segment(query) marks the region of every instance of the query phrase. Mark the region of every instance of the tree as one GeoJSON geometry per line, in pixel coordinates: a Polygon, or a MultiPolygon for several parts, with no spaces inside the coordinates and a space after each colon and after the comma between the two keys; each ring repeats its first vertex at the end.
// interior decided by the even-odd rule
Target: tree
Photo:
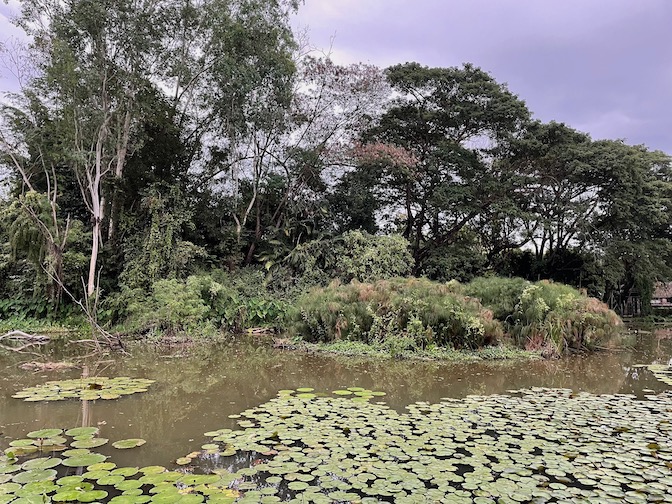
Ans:
{"type": "Polygon", "coordinates": [[[553,122],[546,124],[534,122],[527,127],[524,135],[513,142],[511,155],[507,160],[512,170],[519,174],[521,182],[522,209],[524,213],[522,234],[533,247],[538,261],[546,255],[567,251],[571,247],[581,248],[591,233],[595,214],[601,201],[599,187],[598,170],[595,163],[595,155],[590,137],[564,125],[553,122]]]}
{"type": "MultiPolygon", "coordinates": [[[[247,133],[249,125],[266,121],[262,104],[287,102],[294,70],[291,55],[293,38],[288,26],[288,14],[297,7],[294,1],[227,0],[116,0],[69,2],[57,0],[28,0],[22,3],[22,13],[18,23],[32,39],[30,50],[39,65],[24,94],[39,102],[49,120],[50,134],[56,138],[60,165],[71,170],[70,182],[76,181],[81,193],[80,201],[88,212],[92,237],[88,278],[86,290],[89,297],[94,294],[103,239],[116,240],[118,226],[129,200],[122,192],[127,165],[157,128],[152,128],[152,114],[167,102],[171,105],[168,120],[176,129],[180,145],[180,159],[166,157],[154,160],[158,164],[178,164],[182,174],[207,184],[223,156],[235,144],[238,135],[247,133]]],[[[143,167],[154,172],[161,169],[154,165],[143,167]]],[[[157,129],[170,131],[165,122],[157,129]]],[[[138,199],[146,188],[137,188],[138,199]]]]}
{"type": "MultiPolygon", "coordinates": [[[[377,190],[384,194],[388,215],[403,215],[402,233],[412,244],[417,269],[433,248],[454,243],[462,229],[497,202],[506,197],[510,181],[504,165],[497,163],[497,159],[525,124],[529,115],[524,103],[485,72],[469,64],[459,68],[426,68],[414,62],[390,67],[386,72],[389,83],[399,96],[377,122],[363,137],[365,143],[382,145],[405,151],[403,158],[413,161],[387,163],[377,190]]],[[[363,157],[360,169],[373,169],[372,158],[363,157]]]]}
{"type": "Polygon", "coordinates": [[[222,183],[230,197],[238,244],[243,242],[244,234],[248,235],[244,263],[250,265],[263,241],[285,242],[290,249],[315,235],[315,230],[326,217],[325,197],[331,183],[339,178],[346,165],[349,148],[366,119],[379,109],[389,90],[380,71],[374,66],[361,64],[340,66],[325,58],[298,55],[297,65],[299,69],[288,108],[284,109],[279,104],[274,114],[268,115],[268,110],[259,117],[268,117],[267,121],[249,125],[247,136],[239,135],[240,143],[231,163],[229,173],[223,174],[222,183]]]}
{"type": "Polygon", "coordinates": [[[620,141],[596,141],[596,166],[600,175],[599,194],[600,199],[599,212],[595,219],[594,230],[590,246],[600,254],[603,262],[605,281],[604,297],[618,306],[631,294],[638,293],[642,299],[642,306],[648,310],[655,282],[672,278],[672,197],[672,158],[659,151],[650,151],[643,146],[630,146],[620,141]]]}

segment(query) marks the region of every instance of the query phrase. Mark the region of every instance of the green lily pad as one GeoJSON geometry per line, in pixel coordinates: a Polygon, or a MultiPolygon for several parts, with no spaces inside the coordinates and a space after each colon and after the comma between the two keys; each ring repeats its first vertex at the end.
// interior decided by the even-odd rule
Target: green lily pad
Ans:
{"type": "Polygon", "coordinates": [[[57,471],[53,469],[33,469],[17,473],[12,479],[13,483],[23,484],[43,481],[52,480],[56,479],[57,471]]]}
{"type": "Polygon", "coordinates": [[[141,446],[147,442],[143,439],[138,439],[129,439],[117,441],[111,444],[113,447],[119,449],[129,449],[141,446]]]}
{"type": "Polygon", "coordinates": [[[104,455],[96,453],[90,453],[88,454],[71,457],[65,459],[62,464],[68,467],[87,467],[97,463],[102,462],[108,458],[104,455]]]}
{"type": "Polygon", "coordinates": [[[30,432],[27,435],[27,437],[37,439],[43,439],[58,436],[63,433],[63,429],[55,429],[43,429],[30,432]]]}
{"type": "Polygon", "coordinates": [[[108,443],[109,439],[99,438],[93,438],[89,439],[79,440],[71,442],[71,446],[75,448],[83,448],[87,449],[96,448],[104,445],[108,443]]]}
{"type": "MultiPolygon", "coordinates": [[[[110,378],[106,377],[91,377],[67,380],[53,381],[33,387],[29,387],[18,392],[12,396],[29,402],[44,401],[55,401],[73,398],[83,400],[96,400],[100,399],[107,400],[117,399],[122,396],[146,391],[153,381],[145,379],[136,379],[125,377],[110,378]]],[[[78,433],[67,434],[73,437],[81,435],[76,429],[70,429],[78,433]]],[[[80,429],[91,429],[89,428],[76,428],[80,429]]]]}
{"type": "Polygon", "coordinates": [[[21,469],[25,470],[42,469],[50,469],[55,467],[61,464],[62,460],[58,458],[38,458],[36,459],[28,460],[22,464],[21,469]]]}
{"type": "Polygon", "coordinates": [[[95,427],[76,427],[66,431],[65,434],[71,437],[86,436],[91,436],[99,434],[99,428],[95,427]]]}

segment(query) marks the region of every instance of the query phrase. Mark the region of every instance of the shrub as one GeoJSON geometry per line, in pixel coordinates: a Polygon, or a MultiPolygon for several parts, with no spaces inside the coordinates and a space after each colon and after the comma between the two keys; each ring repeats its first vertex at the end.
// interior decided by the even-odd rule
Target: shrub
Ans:
{"type": "Polygon", "coordinates": [[[327,287],[314,289],[299,298],[296,302],[292,328],[294,332],[311,342],[328,342],[341,339],[378,343],[390,341],[390,345],[396,348],[403,343],[404,348],[412,347],[425,348],[430,345],[458,348],[475,348],[497,342],[503,334],[501,324],[492,318],[492,313],[482,307],[476,299],[466,297],[454,291],[454,284],[443,284],[423,279],[404,279],[396,278],[372,283],[353,282],[347,285],[334,282],[327,287]]]}
{"type": "Polygon", "coordinates": [[[519,278],[504,278],[491,277],[476,279],[462,288],[465,293],[479,298],[483,304],[492,310],[496,318],[504,322],[505,329],[520,345],[530,349],[539,349],[548,356],[557,355],[576,350],[591,350],[606,345],[621,332],[622,323],[619,317],[603,303],[597,299],[588,297],[570,286],[546,281],[532,283],[519,278]]]}
{"type": "Polygon", "coordinates": [[[208,274],[193,275],[184,280],[174,279],[160,280],[153,283],[148,293],[141,289],[124,287],[121,292],[105,300],[103,312],[108,320],[123,323],[124,329],[136,332],[161,331],[192,333],[195,328],[218,328],[230,331],[240,331],[252,327],[278,327],[283,321],[289,306],[285,301],[269,292],[263,287],[263,273],[256,270],[233,274],[220,270],[216,270],[208,274]]]}
{"type": "Polygon", "coordinates": [[[268,289],[263,271],[253,268],[247,268],[233,273],[221,270],[217,270],[208,275],[202,275],[198,277],[203,285],[202,296],[209,301],[211,308],[210,317],[217,321],[218,325],[228,330],[239,331],[253,327],[279,327],[283,323],[285,315],[288,309],[288,303],[283,299],[268,289]]]}
{"type": "Polygon", "coordinates": [[[472,297],[479,299],[483,305],[488,307],[493,313],[495,318],[503,321],[512,315],[524,289],[524,288],[531,283],[521,278],[483,277],[475,279],[464,286],[464,293],[472,297]]]}
{"type": "Polygon", "coordinates": [[[181,331],[190,332],[195,329],[205,321],[210,308],[204,301],[200,294],[199,284],[191,276],[186,282],[175,279],[159,280],[153,283],[150,294],[145,296],[140,289],[127,290],[125,294],[128,300],[126,309],[131,327],[136,330],[144,332],[153,330],[175,332],[181,331]]]}

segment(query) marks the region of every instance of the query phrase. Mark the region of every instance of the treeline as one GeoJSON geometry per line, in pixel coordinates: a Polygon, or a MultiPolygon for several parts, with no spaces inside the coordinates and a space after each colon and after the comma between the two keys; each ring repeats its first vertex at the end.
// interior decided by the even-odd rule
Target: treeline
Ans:
{"type": "Polygon", "coordinates": [[[151,296],[184,292],[180,287],[190,275],[215,273],[220,287],[241,277],[242,267],[265,289],[301,290],[347,272],[350,279],[375,280],[362,257],[405,251],[403,268],[395,254],[383,276],[410,274],[434,279],[467,281],[485,273],[562,281],[617,306],[634,293],[640,294],[646,307],[656,281],[672,278],[672,167],[669,155],[615,140],[596,141],[564,124],[535,122],[524,102],[489,74],[469,64],[454,68],[427,68],[413,62],[382,69],[363,64],[338,66],[327,58],[313,56],[289,29],[289,19],[298,2],[287,0],[117,0],[68,2],[25,0],[17,23],[30,38],[25,47],[4,48],[5,61],[15,64],[21,92],[6,98],[0,120],[0,157],[10,188],[0,205],[0,313],[1,317],[63,315],[76,299],[86,299],[113,323],[141,308],[151,315],[151,296]]]}

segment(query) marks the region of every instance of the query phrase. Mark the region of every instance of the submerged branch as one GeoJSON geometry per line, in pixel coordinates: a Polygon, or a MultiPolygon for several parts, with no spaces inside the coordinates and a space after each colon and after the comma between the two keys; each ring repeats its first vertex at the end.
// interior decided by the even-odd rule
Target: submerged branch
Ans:
{"type": "Polygon", "coordinates": [[[37,355],[40,355],[34,352],[26,352],[26,349],[36,346],[41,346],[46,344],[50,341],[50,337],[43,335],[32,335],[19,330],[12,330],[0,336],[0,341],[4,340],[20,342],[24,342],[24,344],[17,347],[1,343],[0,344],[0,350],[5,350],[17,353],[29,353],[37,355]]]}

